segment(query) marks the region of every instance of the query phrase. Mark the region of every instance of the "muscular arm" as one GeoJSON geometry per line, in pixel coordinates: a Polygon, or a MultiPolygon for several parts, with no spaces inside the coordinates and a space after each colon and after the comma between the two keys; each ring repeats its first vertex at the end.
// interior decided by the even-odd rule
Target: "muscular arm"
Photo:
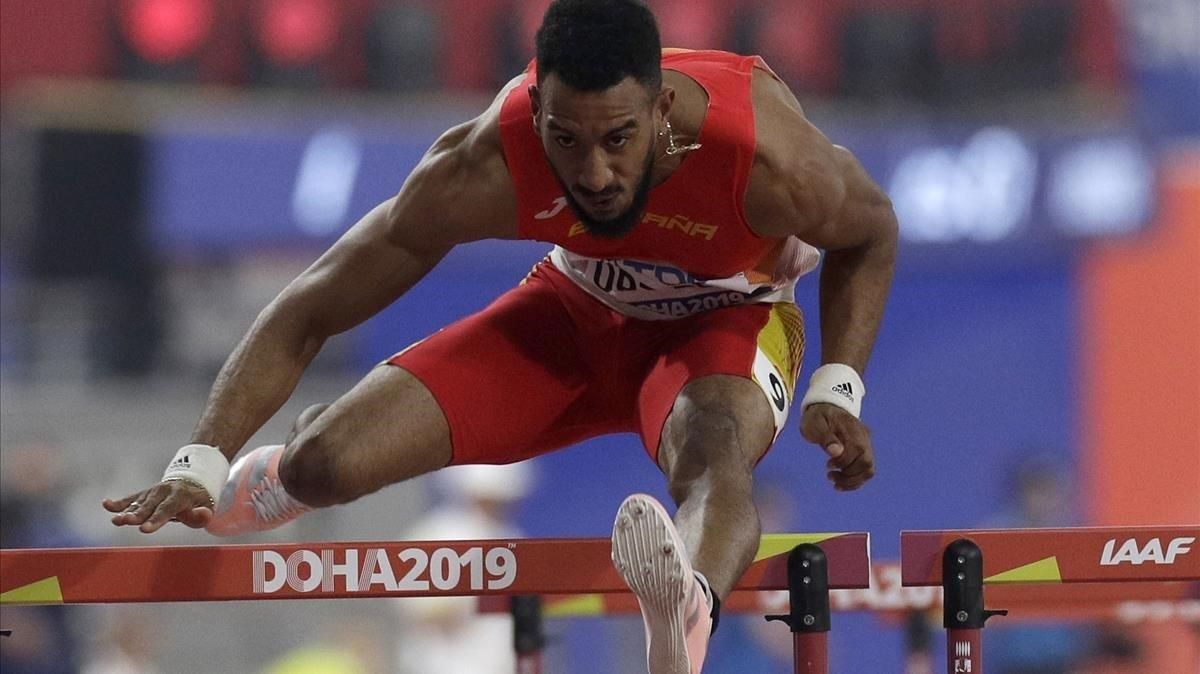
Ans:
{"type": "MultiPolygon", "coordinates": [[[[752,227],[762,236],[793,236],[827,251],[820,278],[822,364],[839,363],[853,367],[860,375],[865,371],[879,328],[894,269],[898,225],[889,200],[848,151],[832,144],[806,120],[798,103],[784,85],[765,72],[756,72],[753,89],[757,138],[756,160],[746,198],[746,213],[752,227]]],[[[826,474],[839,491],[859,488],[875,474],[874,452],[868,428],[853,414],[836,405],[818,402],[803,408],[800,431],[806,439],[822,447],[829,457],[826,474]]]]}
{"type": "Polygon", "coordinates": [[[758,147],[746,200],[747,217],[755,231],[764,236],[795,236],[827,252],[820,277],[822,363],[844,363],[863,373],[875,341],[894,270],[897,239],[897,221],[887,195],[875,184],[848,150],[832,144],[805,117],[798,103],[784,85],[768,74],[757,70],[753,86],[758,147]]]}
{"type": "Polygon", "coordinates": [[[455,244],[485,238],[507,238],[515,228],[515,203],[492,120],[486,116],[451,130],[437,141],[410,176],[398,195],[374,208],[265,308],[230,356],[215,381],[191,442],[217,446],[231,460],[245,443],[289,398],[302,374],[328,338],[358,325],[400,297],[430,271],[455,244]]]}

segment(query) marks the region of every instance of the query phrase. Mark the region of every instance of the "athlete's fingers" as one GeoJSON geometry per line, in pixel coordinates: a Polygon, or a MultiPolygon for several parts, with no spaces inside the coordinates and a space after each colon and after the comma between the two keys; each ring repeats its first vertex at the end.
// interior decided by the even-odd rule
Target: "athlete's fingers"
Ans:
{"type": "Polygon", "coordinates": [[[840,490],[847,491],[859,488],[875,475],[875,464],[873,454],[869,446],[855,447],[854,452],[857,456],[844,468],[836,469],[831,465],[828,474],[829,479],[834,482],[834,486],[840,490]]]}
{"type": "Polygon", "coordinates": [[[165,497],[165,493],[155,488],[142,493],[140,497],[129,502],[123,510],[112,518],[112,523],[117,526],[132,525],[140,525],[150,516],[165,497]]]}
{"type": "Polygon", "coordinates": [[[838,416],[837,433],[845,448],[842,454],[834,458],[835,465],[844,470],[861,461],[865,461],[869,464],[873,464],[873,455],[869,431],[861,422],[847,413],[838,416]]]}
{"type": "Polygon", "coordinates": [[[856,448],[852,453],[855,455],[848,464],[839,468],[839,472],[844,476],[851,477],[873,471],[874,467],[873,460],[868,453],[860,449],[856,448]]]}
{"type": "Polygon", "coordinates": [[[123,511],[140,496],[146,492],[142,491],[125,497],[120,499],[104,499],[102,502],[103,507],[110,512],[119,513],[123,511]]]}
{"type": "Polygon", "coordinates": [[[859,488],[874,475],[874,459],[869,430],[856,418],[839,407],[829,404],[817,403],[805,409],[801,426],[802,433],[806,439],[822,447],[829,457],[826,464],[828,478],[838,490],[847,491],[859,488]]]}
{"type": "Polygon", "coordinates": [[[171,493],[168,497],[160,501],[156,508],[141,524],[139,528],[143,533],[152,533],[173,519],[181,511],[186,509],[184,497],[177,491],[171,493]]]}
{"type": "Polygon", "coordinates": [[[874,476],[874,469],[870,468],[856,474],[848,475],[843,472],[837,471],[831,471],[827,474],[836,488],[843,491],[848,491],[856,489],[862,486],[874,476]]]}

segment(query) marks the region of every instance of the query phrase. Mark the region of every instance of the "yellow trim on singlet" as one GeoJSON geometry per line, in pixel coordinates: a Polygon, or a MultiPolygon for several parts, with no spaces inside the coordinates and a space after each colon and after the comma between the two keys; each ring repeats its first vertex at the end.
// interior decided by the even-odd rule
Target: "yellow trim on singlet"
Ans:
{"type": "Polygon", "coordinates": [[[777,302],[772,305],[767,323],[760,331],[757,338],[758,347],[784,378],[788,391],[794,391],[802,362],[805,344],[805,336],[802,313],[797,306],[789,302],[777,302]]]}

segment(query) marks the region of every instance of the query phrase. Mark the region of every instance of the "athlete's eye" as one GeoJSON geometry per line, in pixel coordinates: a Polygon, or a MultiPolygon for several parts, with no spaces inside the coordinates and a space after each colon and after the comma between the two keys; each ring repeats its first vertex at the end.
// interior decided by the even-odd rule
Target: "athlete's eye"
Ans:
{"type": "Polygon", "coordinates": [[[576,144],[576,140],[569,136],[560,136],[555,136],[555,140],[562,148],[573,148],[576,144]]]}

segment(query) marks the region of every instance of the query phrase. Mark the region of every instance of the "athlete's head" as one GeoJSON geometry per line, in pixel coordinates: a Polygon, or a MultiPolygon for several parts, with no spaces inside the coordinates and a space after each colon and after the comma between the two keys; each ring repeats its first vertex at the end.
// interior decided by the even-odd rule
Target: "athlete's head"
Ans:
{"type": "Polygon", "coordinates": [[[556,0],[548,9],[536,37],[537,85],[530,89],[535,124],[550,163],[572,208],[590,233],[607,237],[626,235],[639,221],[648,197],[658,137],[672,105],[673,92],[662,87],[660,38],[654,16],[639,0],[556,0]]]}

